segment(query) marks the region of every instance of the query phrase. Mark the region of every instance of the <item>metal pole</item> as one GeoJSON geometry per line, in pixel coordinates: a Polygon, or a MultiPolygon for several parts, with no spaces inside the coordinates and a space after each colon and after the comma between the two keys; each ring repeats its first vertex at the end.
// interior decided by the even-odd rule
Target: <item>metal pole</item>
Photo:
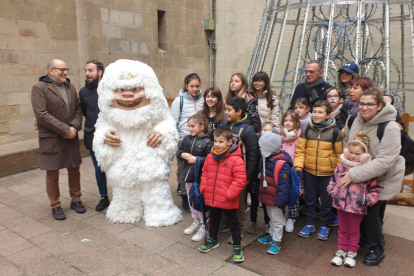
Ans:
{"type": "Polygon", "coordinates": [[[413,61],[413,68],[414,66],[414,13],[413,0],[408,0],[409,11],[410,15],[411,29],[411,37],[412,43],[413,61]]]}
{"type": "Polygon", "coordinates": [[[326,82],[328,71],[328,65],[330,58],[330,52],[331,42],[332,32],[333,18],[334,14],[335,0],[330,0],[331,8],[330,10],[329,21],[327,36],[327,45],[325,51],[325,55],[324,74],[324,79],[326,82]]]}
{"type": "Polygon", "coordinates": [[[297,58],[295,71],[292,86],[292,93],[296,86],[298,73],[299,73],[299,66],[302,53],[302,49],[305,35],[307,22],[308,18],[308,14],[310,5],[310,0],[307,0],[306,3],[305,15],[302,30],[298,53],[297,58]]]}
{"type": "MultiPolygon", "coordinates": [[[[262,56],[261,54],[261,59],[259,64],[258,71],[262,71],[265,59],[266,58],[269,45],[273,31],[275,22],[277,15],[277,2],[279,2],[275,0],[274,3],[272,11],[272,15],[270,25],[266,38],[265,47],[264,45],[262,56]]],[[[288,6],[287,7],[285,12],[285,16],[288,11],[288,6]]],[[[290,0],[288,0],[288,5],[289,5],[290,0]]]]}
{"type": "Polygon", "coordinates": [[[358,3],[357,22],[357,32],[356,36],[355,55],[355,62],[358,66],[359,61],[359,57],[360,39],[360,30],[361,26],[362,8],[363,0],[359,0],[358,3]]]}
{"type": "Polygon", "coordinates": [[[386,88],[387,94],[390,94],[390,46],[390,29],[389,25],[390,23],[390,19],[389,0],[386,0],[385,5],[385,25],[386,53],[386,88]]]}
{"type": "Polygon", "coordinates": [[[281,46],[282,40],[283,37],[286,24],[289,10],[290,6],[290,0],[287,1],[287,2],[284,16],[283,21],[279,35],[277,47],[276,51],[272,65],[270,80],[270,83],[274,82],[273,81],[275,71],[281,46]]]}

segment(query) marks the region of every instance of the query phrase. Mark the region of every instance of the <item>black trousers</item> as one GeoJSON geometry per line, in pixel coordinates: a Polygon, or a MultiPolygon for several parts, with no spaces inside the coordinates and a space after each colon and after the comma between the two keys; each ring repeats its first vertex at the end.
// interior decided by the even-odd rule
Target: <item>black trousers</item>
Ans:
{"type": "Polygon", "coordinates": [[[321,204],[321,216],[322,226],[329,227],[329,221],[332,216],[332,201],[327,191],[327,187],[329,183],[331,176],[317,176],[310,173],[306,171],[303,171],[304,182],[305,192],[305,203],[307,219],[307,224],[315,225],[316,211],[316,203],[318,198],[320,198],[321,204]]]}
{"type": "MultiPolygon", "coordinates": [[[[255,194],[250,194],[251,196],[250,216],[251,223],[252,222],[256,222],[257,220],[257,216],[259,204],[258,195],[257,193],[255,194]]],[[[266,205],[264,204],[262,204],[264,213],[264,218],[265,224],[269,224],[270,219],[267,213],[266,205]]]]}
{"type": "Polygon", "coordinates": [[[368,207],[367,211],[367,215],[363,219],[361,225],[361,240],[365,241],[369,245],[377,245],[381,247],[383,246],[382,222],[385,210],[386,205],[386,201],[384,199],[383,201],[379,200],[375,205],[368,207]]]}
{"type": "Polygon", "coordinates": [[[217,240],[217,237],[219,229],[222,213],[224,213],[226,217],[227,222],[229,222],[234,245],[241,245],[241,230],[239,222],[237,216],[237,209],[230,209],[232,210],[210,207],[210,222],[209,237],[213,239],[213,240],[217,240]]]}

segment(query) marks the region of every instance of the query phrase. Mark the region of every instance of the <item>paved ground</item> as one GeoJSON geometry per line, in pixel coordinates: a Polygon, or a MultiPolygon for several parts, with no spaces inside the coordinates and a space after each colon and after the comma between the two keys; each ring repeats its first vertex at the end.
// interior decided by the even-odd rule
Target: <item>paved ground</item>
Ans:
{"type": "MultiPolygon", "coordinates": [[[[48,200],[45,191],[45,171],[35,170],[0,178],[0,275],[154,275],[275,275],[343,275],[347,274],[364,275],[412,275],[414,268],[414,209],[409,207],[388,206],[384,228],[386,235],[386,258],[381,267],[364,267],[360,258],[357,266],[353,270],[332,267],[329,262],[332,255],[335,251],[336,233],[332,234],[331,239],[326,242],[317,241],[315,237],[301,239],[296,236],[297,232],[285,235],[280,254],[272,257],[266,253],[267,247],[255,242],[264,229],[263,220],[259,221],[259,230],[257,236],[244,233],[243,244],[245,251],[246,261],[240,265],[233,264],[230,259],[232,247],[224,242],[229,238],[227,233],[219,235],[220,247],[206,254],[198,252],[199,243],[191,242],[191,236],[183,235],[183,230],[192,223],[191,217],[186,212],[184,221],[172,227],[156,229],[145,226],[144,222],[133,224],[111,224],[105,218],[105,214],[95,212],[94,208],[99,199],[91,161],[88,156],[81,165],[83,202],[87,208],[86,214],[78,214],[69,209],[70,199],[68,192],[66,171],[61,170],[61,201],[67,217],[66,221],[56,221],[52,218],[48,200]]],[[[175,174],[172,174],[170,181],[173,192],[176,186],[175,174]]],[[[181,207],[180,198],[173,193],[176,204],[181,207]]],[[[297,231],[303,223],[302,219],[298,224],[297,231]]],[[[264,217],[260,212],[259,217],[264,217]]]]}

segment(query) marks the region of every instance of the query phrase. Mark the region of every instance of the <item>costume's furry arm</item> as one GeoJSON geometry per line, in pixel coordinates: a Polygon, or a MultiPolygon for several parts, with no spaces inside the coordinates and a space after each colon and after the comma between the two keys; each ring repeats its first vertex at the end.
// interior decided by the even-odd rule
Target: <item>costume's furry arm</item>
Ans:
{"type": "Polygon", "coordinates": [[[177,150],[178,138],[178,134],[175,126],[175,122],[173,118],[171,116],[167,116],[166,119],[157,124],[154,128],[154,130],[162,135],[162,141],[161,145],[157,146],[159,147],[165,151],[165,155],[166,159],[164,160],[168,161],[172,159],[175,155],[177,150]]]}
{"type": "Polygon", "coordinates": [[[104,144],[105,134],[107,132],[110,130],[118,130],[114,126],[110,125],[103,117],[100,113],[97,120],[95,126],[95,130],[93,142],[93,148],[97,162],[103,171],[106,171],[110,165],[114,163],[118,158],[120,152],[119,148],[110,146],[106,144],[104,144]]]}

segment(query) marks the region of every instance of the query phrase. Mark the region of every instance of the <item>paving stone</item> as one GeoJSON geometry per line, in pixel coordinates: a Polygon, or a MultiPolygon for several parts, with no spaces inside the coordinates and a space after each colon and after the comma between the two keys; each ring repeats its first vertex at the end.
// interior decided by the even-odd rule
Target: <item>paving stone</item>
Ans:
{"type": "Polygon", "coordinates": [[[79,251],[63,257],[64,261],[84,273],[91,276],[106,276],[104,275],[112,276],[122,272],[126,269],[119,264],[119,260],[113,256],[108,256],[98,251],[89,249],[90,250],[85,250],[79,251]]]}
{"type": "Polygon", "coordinates": [[[17,276],[24,275],[24,272],[4,258],[0,257],[0,269],[1,275],[13,276],[17,276]]]}
{"type": "Polygon", "coordinates": [[[126,240],[131,243],[135,244],[142,248],[149,250],[153,252],[159,252],[163,250],[176,243],[176,241],[170,239],[166,236],[158,235],[151,231],[145,230],[138,227],[130,229],[119,234],[118,233],[118,237],[126,240]]]}
{"type": "Polygon", "coordinates": [[[17,253],[33,246],[33,244],[24,239],[18,235],[14,233],[9,230],[2,230],[4,231],[0,231],[0,256],[7,256],[12,254],[17,253]]]}
{"type": "Polygon", "coordinates": [[[28,196],[40,193],[44,193],[44,190],[40,189],[35,186],[27,184],[19,184],[21,185],[17,185],[7,188],[10,190],[20,194],[24,196],[28,196]]]}
{"type": "Polygon", "coordinates": [[[13,207],[22,213],[26,214],[28,216],[35,219],[39,219],[44,217],[47,216],[51,216],[51,208],[26,197],[18,204],[17,205],[13,207]]]}
{"type": "Polygon", "coordinates": [[[7,191],[9,192],[1,193],[0,196],[0,203],[1,203],[10,207],[13,207],[17,205],[26,199],[26,197],[12,191],[7,191]]]}
{"type": "MultiPolygon", "coordinates": [[[[28,196],[28,198],[41,204],[49,207],[50,211],[50,212],[47,213],[51,213],[50,201],[47,195],[46,191],[45,191],[42,193],[37,194],[30,196],[28,196]]],[[[62,197],[60,197],[60,200],[62,208],[69,208],[71,201],[72,200],[62,197]]]]}
{"type": "MultiPolygon", "coordinates": [[[[78,213],[74,210],[69,208],[65,213],[66,217],[78,220],[83,220],[89,217],[95,216],[98,213],[95,211],[96,210],[89,207],[82,202],[85,208],[86,212],[84,213],[78,213]]],[[[70,207],[70,202],[69,205],[70,207]]]]}
{"type": "Polygon", "coordinates": [[[1,186],[0,187],[0,194],[3,193],[10,191],[9,190],[1,186]]]}
{"type": "Polygon", "coordinates": [[[26,239],[29,239],[38,235],[51,231],[53,231],[53,229],[41,223],[40,223],[33,219],[28,217],[22,217],[9,221],[5,222],[2,224],[10,230],[26,239]]]}
{"type": "Polygon", "coordinates": [[[41,249],[37,247],[33,247],[20,252],[6,257],[8,261],[9,261],[22,270],[28,275],[50,275],[55,273],[69,266],[68,264],[56,257],[41,249]]]}
{"type": "Polygon", "coordinates": [[[69,233],[69,237],[70,237],[76,241],[83,243],[87,247],[99,251],[105,251],[109,249],[123,244],[127,244],[126,241],[106,232],[97,229],[91,226],[89,226],[72,233],[69,233]]]}
{"type": "Polygon", "coordinates": [[[24,217],[24,214],[13,209],[0,203],[0,223],[3,223],[20,217],[24,217]]]}
{"type": "MultiPolygon", "coordinates": [[[[413,232],[414,226],[414,219],[407,219],[404,217],[394,215],[390,215],[385,219],[383,227],[383,232],[390,235],[402,238],[407,240],[414,241],[414,236],[413,232]]],[[[409,207],[412,208],[414,207],[409,207]]]]}
{"type": "Polygon", "coordinates": [[[129,224],[113,223],[109,222],[107,218],[105,213],[97,213],[97,214],[91,217],[82,220],[83,222],[96,228],[102,231],[112,234],[118,234],[134,227],[134,224],[129,224]]]}
{"type": "Polygon", "coordinates": [[[84,273],[77,269],[72,266],[69,267],[64,269],[52,275],[55,276],[79,276],[88,275],[84,273]]]}
{"type": "Polygon", "coordinates": [[[197,272],[196,273],[193,266],[193,268],[180,265],[179,265],[175,263],[170,264],[172,265],[166,266],[165,266],[150,273],[149,275],[155,275],[153,276],[163,275],[176,276],[189,275],[200,274],[200,270],[198,267],[196,268],[197,272]]]}
{"type": "MultiPolygon", "coordinates": [[[[53,218],[50,211],[50,215],[37,220],[38,221],[43,224],[55,230],[62,233],[72,233],[84,228],[88,227],[88,225],[79,220],[76,220],[72,218],[66,218],[66,220],[60,221],[53,219],[53,218]]],[[[63,209],[63,210],[66,214],[67,209],[63,209]]]]}
{"type": "Polygon", "coordinates": [[[230,276],[234,275],[243,276],[248,276],[261,275],[247,270],[235,264],[227,264],[215,271],[210,275],[217,276],[230,276]]]}

